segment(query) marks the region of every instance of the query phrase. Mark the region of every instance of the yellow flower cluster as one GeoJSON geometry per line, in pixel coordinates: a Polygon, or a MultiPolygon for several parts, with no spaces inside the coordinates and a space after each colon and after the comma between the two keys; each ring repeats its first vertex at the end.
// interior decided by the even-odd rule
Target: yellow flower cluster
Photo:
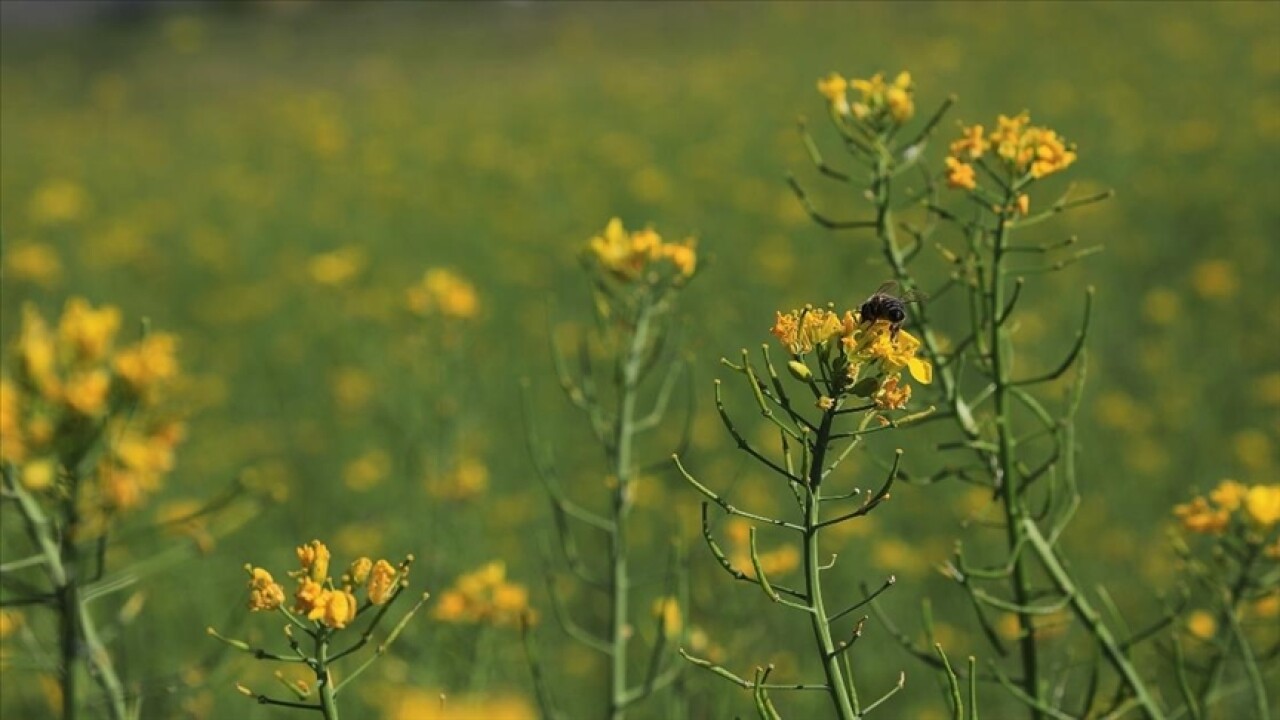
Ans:
{"type": "Polygon", "coordinates": [[[36,492],[52,489],[62,474],[63,456],[83,457],[96,436],[106,439],[98,459],[93,483],[86,484],[86,499],[95,502],[91,509],[109,513],[137,508],[173,468],[175,447],[184,434],[181,423],[131,413],[134,403],[153,407],[163,391],[179,374],[176,337],[166,333],[150,333],[132,345],[116,349],[116,339],[122,323],[120,310],[112,306],[94,307],[82,298],[69,299],[55,328],[50,326],[34,305],[23,306],[20,331],[12,353],[12,375],[0,377],[0,459],[14,464],[26,489],[36,492]],[[91,433],[92,427],[106,427],[105,433],[91,433]]]}
{"type": "Polygon", "coordinates": [[[406,290],[405,299],[407,308],[416,315],[425,316],[436,314],[455,319],[469,319],[475,317],[480,309],[478,295],[473,285],[460,275],[446,268],[431,268],[426,271],[420,281],[406,290]]]}
{"type": "Polygon", "coordinates": [[[696,241],[691,237],[679,242],[665,242],[652,228],[628,232],[620,219],[616,217],[610,220],[602,234],[589,239],[587,253],[598,265],[612,276],[623,282],[643,281],[652,283],[662,281],[667,277],[660,269],[664,267],[670,268],[674,273],[671,277],[676,283],[683,282],[695,274],[697,267],[696,241]]]}
{"type": "Polygon", "coordinates": [[[910,73],[903,70],[891,84],[885,81],[883,74],[877,73],[869,79],[846,79],[838,73],[833,72],[818,80],[817,89],[828,101],[833,112],[840,116],[851,116],[861,121],[868,121],[875,124],[887,117],[895,124],[902,125],[912,117],[915,109],[912,95],[914,88],[910,73]],[[858,93],[858,98],[851,103],[846,93],[851,88],[858,93]]]}
{"type": "Polygon", "coordinates": [[[532,618],[535,614],[529,609],[527,589],[522,585],[507,581],[505,564],[501,561],[493,561],[472,572],[460,576],[452,587],[442,593],[434,611],[435,618],[449,622],[490,622],[498,625],[519,623],[522,616],[532,618]]]}
{"type": "Polygon", "coordinates": [[[1046,127],[1030,125],[1030,115],[1024,112],[1012,117],[1001,115],[997,118],[995,129],[987,135],[984,126],[976,124],[963,129],[960,138],[951,143],[949,156],[946,160],[946,181],[950,188],[972,190],[978,186],[972,163],[980,160],[990,152],[1000,159],[1015,179],[1039,179],[1065,169],[1074,163],[1077,157],[1074,147],[1067,144],[1057,132],[1046,127]]]}
{"type": "Polygon", "coordinates": [[[1221,534],[1229,528],[1233,517],[1242,516],[1254,527],[1265,531],[1280,523],[1280,485],[1256,485],[1251,487],[1232,480],[1223,480],[1207,497],[1199,496],[1188,503],[1175,506],[1174,513],[1186,531],[1207,534],[1221,534]]]}
{"type": "MultiPolygon", "coordinates": [[[[904,369],[918,382],[928,384],[932,381],[933,368],[929,360],[917,356],[921,346],[919,339],[904,330],[894,331],[886,320],[865,323],[858,314],[851,310],[840,314],[831,309],[816,308],[810,305],[787,313],[777,312],[771,332],[794,358],[790,365],[793,375],[807,379],[813,374],[801,360],[803,356],[817,351],[819,357],[830,364],[828,376],[842,378],[834,389],[839,393],[853,390],[866,375],[866,369],[877,369],[878,381],[869,395],[881,409],[900,409],[905,407],[911,395],[911,387],[900,382],[900,374],[904,369]]],[[[834,399],[824,397],[818,403],[825,411],[834,407],[834,399]]]]}
{"type": "MultiPolygon", "coordinates": [[[[726,523],[726,536],[729,542],[727,554],[732,565],[751,577],[755,577],[754,565],[750,555],[750,536],[751,522],[741,518],[733,518],[726,523]]],[[[776,577],[792,571],[799,567],[801,559],[799,550],[794,545],[784,545],[767,551],[757,547],[760,566],[767,577],[776,577]]]]}
{"type": "MultiPolygon", "coordinates": [[[[331,554],[327,546],[318,539],[296,548],[300,569],[289,573],[298,580],[292,610],[319,625],[332,629],[342,629],[354,621],[362,608],[355,594],[363,588],[368,602],[365,607],[385,605],[395,597],[406,580],[411,557],[397,567],[384,559],[374,561],[366,557],[357,558],[336,583],[330,576],[331,554]]],[[[268,571],[259,567],[245,566],[250,575],[250,597],[248,606],[251,611],[274,611],[283,607],[286,595],[283,588],[268,571]]]]}

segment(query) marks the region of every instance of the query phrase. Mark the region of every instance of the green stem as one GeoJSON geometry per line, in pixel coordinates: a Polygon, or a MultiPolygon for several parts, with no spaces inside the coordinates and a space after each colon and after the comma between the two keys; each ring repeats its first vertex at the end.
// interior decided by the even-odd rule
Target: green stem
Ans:
{"type": "Polygon", "coordinates": [[[327,630],[321,630],[316,636],[315,643],[316,649],[315,664],[315,671],[317,679],[317,688],[320,700],[320,708],[326,720],[339,720],[339,712],[336,697],[336,688],[334,684],[329,664],[329,635],[327,630]]]}
{"type": "MultiPolygon", "coordinates": [[[[987,317],[994,391],[995,423],[998,441],[997,458],[999,475],[998,481],[1006,523],[1006,539],[1010,554],[1022,544],[1023,510],[1016,460],[1016,445],[1011,409],[1011,388],[1009,374],[1011,360],[1004,325],[1001,321],[1005,303],[1002,263],[1008,247],[1008,216],[1002,213],[996,230],[990,275],[989,305],[987,317]]],[[[1031,698],[1040,700],[1039,687],[1037,645],[1032,615],[1026,612],[1017,612],[1020,631],[1019,646],[1023,675],[1021,682],[1024,691],[1031,698]]],[[[1015,603],[1023,608],[1029,604],[1030,598],[1026,567],[1021,555],[1014,555],[1010,580],[1015,603]]],[[[1006,207],[1014,202],[1015,196],[1011,190],[1003,202],[1006,207]]],[[[1031,716],[1037,720],[1044,715],[1032,705],[1031,716]]]]}
{"type": "Polygon", "coordinates": [[[825,672],[827,689],[840,720],[853,720],[857,718],[832,636],[821,585],[819,534],[821,528],[820,511],[820,490],[826,454],[835,417],[835,408],[824,413],[814,441],[814,453],[810,463],[805,499],[805,527],[804,560],[806,592],[810,605],[810,619],[825,672]]]}
{"type": "Polygon", "coordinates": [[[613,469],[616,482],[612,510],[613,527],[610,537],[611,581],[610,681],[609,720],[624,720],[628,702],[627,657],[628,642],[631,634],[628,605],[630,586],[627,551],[627,521],[631,508],[633,491],[632,487],[634,419],[637,387],[649,338],[652,306],[647,298],[641,305],[624,354],[619,360],[618,381],[619,402],[613,435],[613,469]]]}

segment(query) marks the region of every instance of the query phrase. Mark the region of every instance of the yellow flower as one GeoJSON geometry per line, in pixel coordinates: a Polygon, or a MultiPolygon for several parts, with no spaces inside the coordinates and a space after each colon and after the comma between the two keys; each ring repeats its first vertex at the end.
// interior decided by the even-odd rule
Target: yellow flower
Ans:
{"type": "Polygon", "coordinates": [[[800,310],[794,310],[785,314],[777,311],[775,322],[771,332],[792,355],[799,356],[813,351],[815,347],[825,344],[844,334],[852,317],[851,312],[842,317],[832,310],[807,306],[800,310]]]}
{"type": "Polygon", "coordinates": [[[1250,488],[1247,495],[1244,499],[1245,510],[1253,522],[1265,528],[1269,528],[1280,521],[1280,485],[1259,485],[1250,488]]]}
{"type": "Polygon", "coordinates": [[[396,581],[397,569],[384,559],[380,559],[373,565],[368,577],[367,592],[370,602],[376,605],[382,605],[386,603],[394,596],[394,592],[398,585],[396,581]]]}
{"type": "Polygon", "coordinates": [[[20,391],[15,384],[5,377],[0,377],[0,461],[21,462],[26,454],[26,444],[21,427],[23,398],[20,391]]]}
{"type": "Polygon", "coordinates": [[[59,256],[51,246],[41,243],[24,243],[8,251],[4,260],[5,273],[15,279],[30,282],[45,288],[50,288],[60,280],[63,270],[59,256]]]}
{"type": "Polygon", "coordinates": [[[27,489],[33,492],[39,492],[51,487],[57,478],[57,466],[54,460],[47,458],[29,461],[23,466],[21,472],[21,483],[27,489]]]}
{"type": "Polygon", "coordinates": [[[924,384],[931,384],[933,373],[932,364],[926,359],[916,356],[922,344],[917,338],[904,330],[900,330],[894,338],[889,331],[887,321],[878,321],[871,329],[876,338],[871,347],[872,355],[882,360],[888,373],[894,373],[905,367],[914,379],[924,384]]]}
{"type": "Polygon", "coordinates": [[[885,92],[885,102],[893,119],[899,124],[903,124],[914,115],[914,105],[911,95],[912,86],[911,77],[908,72],[904,71],[898,75],[893,84],[885,92]]]}
{"type": "Polygon", "coordinates": [[[670,264],[675,270],[678,277],[689,279],[696,271],[696,243],[691,237],[680,243],[665,243],[653,229],[645,229],[628,233],[618,217],[609,221],[603,233],[588,240],[587,253],[595,259],[599,266],[616,278],[625,282],[633,281],[641,277],[645,271],[660,261],[670,264]]]}
{"type": "Polygon", "coordinates": [[[945,160],[947,171],[946,181],[949,188],[956,189],[974,190],[977,186],[975,170],[973,166],[949,156],[945,160]]]}
{"type": "Polygon", "coordinates": [[[494,561],[474,571],[460,576],[453,587],[445,591],[433,612],[438,619],[454,622],[477,622],[486,621],[498,624],[518,624],[528,613],[528,592],[522,585],[505,581],[505,565],[499,561],[494,561]]]}
{"type": "Polygon", "coordinates": [[[156,332],[149,334],[135,345],[124,349],[117,353],[114,360],[114,368],[118,376],[122,378],[133,392],[139,396],[146,397],[153,391],[158,384],[172,380],[178,375],[179,367],[176,356],[177,337],[171,333],[156,332]]]}
{"type": "Polygon", "coordinates": [[[74,221],[82,216],[88,204],[86,192],[77,184],[68,180],[52,180],[39,187],[31,199],[29,210],[32,220],[38,224],[51,225],[74,221]]]}
{"type": "Polygon", "coordinates": [[[479,305],[477,293],[472,284],[453,271],[442,268],[433,268],[426,271],[421,281],[406,291],[406,304],[411,312],[423,316],[437,313],[451,318],[464,319],[472,318],[478,313],[479,305]]]}
{"type": "Polygon", "coordinates": [[[321,584],[307,577],[302,577],[299,582],[299,586],[295,594],[294,612],[308,614],[313,611],[325,590],[321,584]]]}
{"type": "Polygon", "coordinates": [[[374,563],[367,557],[362,556],[353,561],[343,579],[344,585],[357,586],[365,583],[369,577],[374,563]]]}
{"type": "Polygon", "coordinates": [[[351,592],[344,590],[323,590],[320,594],[307,616],[309,620],[318,621],[332,629],[342,629],[355,619],[358,609],[357,601],[351,592]]]}
{"type": "Polygon", "coordinates": [[[951,143],[950,152],[953,157],[962,158],[966,156],[971,160],[980,158],[990,147],[990,143],[984,137],[984,127],[979,124],[963,128],[961,138],[951,143]]]}
{"type": "Polygon", "coordinates": [[[1237,294],[1239,287],[1239,283],[1233,263],[1228,260],[1221,259],[1203,261],[1193,268],[1191,282],[1196,293],[1204,299],[1221,300],[1230,298],[1237,294]]]}
{"type": "Polygon", "coordinates": [[[910,72],[904,71],[899,73],[891,84],[886,83],[882,74],[878,73],[867,79],[852,79],[849,84],[860,96],[860,100],[852,105],[852,114],[859,119],[884,117],[881,113],[887,112],[890,119],[895,123],[901,125],[911,118],[914,113],[914,105],[911,95],[913,88],[910,72]]]}
{"type": "Polygon", "coordinates": [[[1024,193],[1019,195],[1015,203],[1014,209],[1016,209],[1018,213],[1024,217],[1029,214],[1030,204],[1030,196],[1024,193]]]}
{"type": "Polygon", "coordinates": [[[276,582],[268,571],[262,568],[255,567],[250,570],[251,578],[249,584],[250,592],[249,607],[250,611],[271,611],[277,609],[283,604],[285,597],[283,588],[276,582]]]}
{"type": "Polygon", "coordinates": [[[877,408],[884,410],[904,409],[911,396],[912,389],[910,385],[900,385],[898,376],[891,376],[882,382],[874,397],[877,408]]]}
{"type": "Polygon", "coordinates": [[[655,600],[652,607],[652,612],[655,617],[661,618],[663,633],[670,637],[678,634],[683,626],[682,614],[677,599],[668,595],[655,600]]]}
{"type": "Polygon", "coordinates": [[[67,302],[60,321],[58,330],[60,339],[70,350],[77,360],[90,363],[98,361],[105,357],[120,326],[121,318],[119,310],[111,306],[105,306],[95,310],[88,302],[81,298],[71,298],[67,302]]]}
{"type": "Polygon", "coordinates": [[[389,454],[379,449],[374,449],[366,452],[350,462],[345,466],[343,474],[344,484],[353,491],[366,491],[378,485],[384,480],[391,470],[392,460],[389,454]]]}
{"type": "Polygon", "coordinates": [[[1012,118],[1001,114],[997,120],[996,128],[990,135],[990,144],[996,148],[996,153],[1017,173],[1029,173],[1034,178],[1041,178],[1069,167],[1077,158],[1076,152],[1052,129],[1036,126],[1029,126],[1029,113],[1024,112],[1012,118]]]}
{"type": "Polygon", "coordinates": [[[361,272],[366,264],[363,251],[358,246],[348,246],[333,251],[313,256],[308,263],[308,272],[314,282],[320,285],[331,287],[340,287],[347,284],[361,272]]]}
{"type": "Polygon", "coordinates": [[[1202,640],[1209,640],[1215,635],[1217,627],[1216,621],[1211,614],[1203,610],[1196,610],[1189,615],[1186,622],[1186,626],[1189,633],[1195,637],[1202,640]]]}
{"type": "Polygon", "coordinates": [[[1210,493],[1209,498],[1216,504],[1228,512],[1233,512],[1239,508],[1249,492],[1249,488],[1243,484],[1232,480],[1224,480],[1210,493]]]}
{"type": "Polygon", "coordinates": [[[841,115],[848,115],[850,111],[850,106],[846,95],[849,85],[846,79],[838,73],[832,71],[824,78],[820,78],[817,83],[817,89],[828,101],[834,111],[841,115]]]}
{"type": "Polygon", "coordinates": [[[57,349],[52,335],[44,319],[33,304],[24,304],[21,328],[17,346],[17,352],[21,370],[25,377],[45,399],[56,399],[62,390],[56,373],[57,349]]]}
{"type": "Polygon", "coordinates": [[[79,414],[88,417],[99,415],[105,409],[110,385],[110,375],[105,370],[97,369],[89,371],[78,373],[67,380],[63,393],[63,400],[70,408],[79,414]]]}
{"type": "Polygon", "coordinates": [[[325,581],[328,577],[328,573],[331,555],[326,545],[317,539],[296,548],[296,553],[305,575],[317,583],[325,581]]]}
{"type": "Polygon", "coordinates": [[[1230,521],[1230,513],[1225,510],[1212,508],[1203,497],[1197,497],[1189,503],[1175,506],[1174,513],[1181,521],[1184,528],[1191,532],[1206,534],[1220,534],[1226,529],[1230,521]]]}

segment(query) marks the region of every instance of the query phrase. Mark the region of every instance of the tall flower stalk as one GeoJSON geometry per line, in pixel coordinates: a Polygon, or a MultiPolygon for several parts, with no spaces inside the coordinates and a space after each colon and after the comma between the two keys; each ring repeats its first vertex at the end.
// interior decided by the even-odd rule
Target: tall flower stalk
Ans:
{"type": "Polygon", "coordinates": [[[872,494],[853,488],[833,489],[833,472],[871,434],[895,429],[926,418],[933,410],[906,411],[913,391],[903,373],[924,384],[932,381],[932,364],[916,355],[921,343],[915,337],[861,311],[838,314],[832,309],[809,307],[777,315],[773,333],[789,356],[785,368],[803,401],[794,399],[765,345],[757,362],[743,349],[741,363],[721,361],[749,387],[759,413],[775,427],[779,442],[776,452],[766,452],[751,444],[726,409],[719,380],[715,387],[716,405],[723,423],[739,448],[785,483],[796,501],[792,518],[743,509],[692,476],[678,456],[674,459],[684,479],[705,498],[702,504],[703,536],[712,554],[732,578],[756,585],[773,603],[806,616],[814,637],[813,650],[824,671],[823,683],[768,683],[772,667],[760,667],[750,681],[721,665],[680,650],[685,659],[752,691],[761,718],[780,717],[768,692],[792,690],[823,691],[829,698],[836,717],[845,720],[864,717],[903,688],[905,678],[874,702],[861,705],[848,654],[861,634],[866,617],[854,620],[850,617],[895,583],[892,575],[878,589],[838,610],[822,576],[836,567],[836,558],[822,555],[821,531],[866,516],[890,498],[902,453],[898,451],[879,489],[872,494]],[[787,532],[800,551],[804,585],[795,589],[769,579],[758,548],[756,527],[749,531],[751,570],[734,566],[715,539],[708,515],[709,503],[717,506],[726,514],[787,532]],[[837,635],[836,624],[843,623],[849,628],[837,635]]]}
{"type": "MultiPolygon", "coordinates": [[[[578,581],[607,597],[608,615],[604,632],[594,631],[571,616],[549,571],[549,590],[556,619],[570,637],[606,657],[608,682],[601,715],[612,720],[623,720],[629,709],[674,682],[682,666],[664,660],[671,629],[660,615],[655,619],[656,637],[639,680],[633,674],[630,648],[636,622],[635,559],[653,554],[652,549],[633,546],[634,499],[646,468],[639,459],[638,442],[641,435],[662,428],[682,370],[670,346],[670,312],[681,291],[696,274],[697,256],[693,241],[667,242],[651,229],[628,232],[617,218],[599,235],[590,240],[583,259],[595,296],[596,341],[603,348],[609,367],[609,383],[603,396],[598,392],[593,342],[585,337],[579,341],[576,374],[553,339],[553,355],[562,390],[573,405],[587,416],[595,439],[601,447],[608,475],[606,511],[593,511],[566,494],[563,479],[536,434],[537,419],[526,409],[530,451],[547,489],[562,555],[578,581]],[[607,547],[603,573],[591,569],[578,552],[574,525],[604,536],[607,547]],[[646,392],[646,379],[660,373],[656,391],[646,392]],[[652,396],[649,406],[640,408],[645,396],[652,396]]],[[[674,594],[679,583],[679,548],[673,549],[666,595],[674,594]]],[[[543,713],[554,716],[553,704],[541,680],[541,668],[535,667],[543,713]]]]}
{"type": "MultiPolygon", "coordinates": [[[[874,233],[893,278],[904,291],[921,290],[913,264],[932,243],[950,267],[948,280],[932,295],[960,294],[970,317],[958,340],[946,343],[924,304],[909,305],[909,325],[920,334],[923,354],[937,367],[938,419],[950,419],[956,438],[938,445],[938,452],[968,455],[968,461],[947,462],[920,476],[930,482],[952,477],[988,488],[1001,508],[1005,556],[984,567],[971,564],[961,545],[943,571],[968,593],[994,651],[1005,652],[987,614],[1006,611],[1016,616],[1020,678],[1011,679],[997,663],[991,663],[991,674],[1038,718],[1062,713],[1047,696],[1042,637],[1035,619],[1068,608],[1092,637],[1122,686],[1116,702],[1137,708],[1148,717],[1164,717],[1164,710],[1129,656],[1131,645],[1142,637],[1119,639],[1075,579],[1057,546],[1080,501],[1075,468],[1075,418],[1084,376],[1083,360],[1093,293],[1085,292],[1083,319],[1063,358],[1049,369],[1020,376],[1014,372],[1015,346],[1009,333],[1017,318],[1015,310],[1028,277],[1060,270],[1096,251],[1096,247],[1071,252],[1075,241],[1051,245],[1015,244],[1014,236],[1063,212],[1108,198],[1109,191],[1077,198],[1070,190],[1048,206],[1034,213],[1032,195],[1041,179],[1067,169],[1077,160],[1076,151],[1052,129],[1031,125],[1028,114],[999,118],[992,133],[971,125],[951,144],[944,171],[937,176],[922,163],[927,142],[953,101],[948,98],[918,133],[904,141],[897,139],[901,123],[869,120],[850,109],[837,75],[819,81],[835,127],[860,171],[847,172],[828,165],[804,127],[801,135],[815,165],[824,175],[848,184],[871,200],[871,218],[849,221],[833,220],[814,207],[798,182],[790,181],[797,196],[816,223],[833,230],[866,229],[874,233]],[[1033,388],[1058,381],[1074,371],[1075,377],[1060,411],[1052,413],[1033,388]],[[927,218],[922,225],[901,221],[894,212],[905,207],[923,207],[927,218]],[[957,248],[935,241],[934,234],[943,225],[955,229],[962,240],[957,248]],[[941,201],[940,183],[960,195],[960,209],[941,201]],[[896,187],[915,168],[920,187],[903,192],[896,187]],[[1003,584],[1004,597],[981,587],[1003,584]],[[1017,263],[1015,258],[1044,258],[1044,263],[1017,263]]],[[[1082,697],[1080,713],[1096,707],[1096,682],[1082,697]]],[[[935,666],[938,660],[923,649],[911,649],[935,666]]]]}

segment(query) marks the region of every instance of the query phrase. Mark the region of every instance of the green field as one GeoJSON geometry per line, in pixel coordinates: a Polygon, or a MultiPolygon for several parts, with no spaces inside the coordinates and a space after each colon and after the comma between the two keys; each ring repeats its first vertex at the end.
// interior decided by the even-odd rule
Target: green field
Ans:
{"type": "MultiPolygon", "coordinates": [[[[137,591],[146,603],[114,642],[119,663],[144,696],[144,718],[277,717],[234,692],[236,680],[264,689],[274,682],[264,668],[205,636],[209,624],[238,637],[276,638],[277,621],[245,613],[244,563],[288,569],[296,544],[322,537],[339,557],[415,554],[413,584],[439,596],[458,576],[499,559],[541,615],[536,637],[557,698],[572,717],[596,717],[602,671],[595,655],[569,641],[551,618],[539,545],[553,533],[545,496],[526,449],[520,380],[528,377],[535,424],[579,497],[602,508],[605,474],[586,424],[559,395],[547,336],[590,321],[590,294],[577,256],[612,216],[673,238],[696,235],[703,268],[677,309],[697,400],[688,460],[703,478],[760,504],[788,497],[736,451],[710,401],[719,358],[768,341],[774,313],[810,302],[854,306],[889,276],[871,235],[826,231],[811,222],[784,181],[792,171],[831,216],[859,217],[866,203],[813,171],[795,126],[807,115],[820,145],[838,156],[815,80],[832,70],[861,77],[910,69],[921,116],[955,93],[959,100],[938,133],[1025,109],[1079,146],[1071,177],[1082,193],[1114,188],[1115,198],[1029,229],[1025,242],[1053,242],[1071,235],[1105,250],[1064,271],[1035,277],[1016,334],[1028,369],[1053,364],[1071,343],[1085,285],[1098,288],[1087,387],[1078,429],[1083,506],[1064,543],[1086,583],[1106,583],[1123,612],[1139,619],[1159,608],[1155,590],[1178,582],[1167,536],[1173,506],[1225,479],[1274,484],[1280,455],[1280,208],[1280,5],[1264,3],[508,4],[315,3],[293,7],[228,4],[71,26],[5,26],[0,54],[0,339],[10,348],[27,301],[55,320],[69,296],[120,307],[127,337],[141,318],[179,337],[186,436],[164,488],[121,522],[120,563],[191,540],[147,528],[177,502],[210,498],[241,480],[276,497],[237,527],[102,605],[107,615],[137,591]],[[405,292],[430,268],[447,268],[475,286],[477,312],[417,317],[405,307],[405,292]]],[[[438,620],[431,603],[362,681],[350,717],[534,717],[531,683],[517,628],[438,620]]],[[[640,563],[661,568],[667,535],[689,539],[692,604],[686,615],[740,671],[771,661],[781,676],[817,672],[804,626],[719,570],[700,540],[696,495],[662,462],[680,438],[679,412],[642,452],[654,466],[641,499],[635,544],[651,549],[640,563]]],[[[982,496],[960,482],[895,490],[892,503],[839,541],[838,585],[899,577],[886,606],[906,632],[919,633],[920,599],[930,597],[949,655],[987,653],[964,596],[935,571],[982,496]]],[[[940,680],[871,622],[854,657],[863,686],[886,689],[906,669],[909,689],[881,717],[946,717],[940,680]]],[[[16,719],[49,713],[38,670],[9,638],[0,665],[0,715],[16,719]]],[[[728,718],[753,713],[750,695],[692,667],[679,685],[690,718],[728,718]]],[[[784,717],[816,717],[825,699],[782,697],[784,717]]],[[[872,447],[916,453],[930,453],[928,438],[906,434],[872,447]]],[[[1014,717],[1013,705],[995,688],[984,717],[1014,717]]],[[[751,397],[731,383],[725,400],[748,419],[751,397]]],[[[882,471],[858,459],[851,484],[871,485],[882,471]]],[[[962,316],[946,295],[933,305],[943,327],[962,316]]],[[[574,601],[588,625],[605,615],[581,595],[574,601]]],[[[21,528],[6,514],[0,540],[23,543],[21,528]]],[[[675,711],[656,701],[634,716],[665,718],[675,711]]],[[[922,260],[931,283],[942,284],[943,262],[922,260]]],[[[42,637],[52,628],[31,611],[30,627],[42,637]]]]}

